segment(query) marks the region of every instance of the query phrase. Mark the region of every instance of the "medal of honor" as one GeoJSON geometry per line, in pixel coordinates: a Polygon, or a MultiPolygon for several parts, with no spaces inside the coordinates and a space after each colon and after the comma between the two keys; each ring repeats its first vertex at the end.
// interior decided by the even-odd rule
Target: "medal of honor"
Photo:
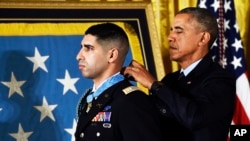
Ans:
{"type": "Polygon", "coordinates": [[[92,106],[92,102],[89,102],[87,105],[86,113],[88,113],[92,106]]]}

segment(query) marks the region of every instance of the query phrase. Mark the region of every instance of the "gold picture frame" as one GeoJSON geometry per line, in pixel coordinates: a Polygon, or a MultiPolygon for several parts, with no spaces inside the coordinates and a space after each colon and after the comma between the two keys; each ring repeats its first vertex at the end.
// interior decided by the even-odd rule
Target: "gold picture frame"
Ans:
{"type": "MultiPolygon", "coordinates": [[[[74,0],[63,1],[27,0],[0,0],[0,38],[7,38],[11,36],[11,45],[7,43],[2,46],[0,41],[0,48],[4,51],[0,51],[1,57],[0,82],[10,82],[11,72],[17,77],[17,81],[28,80],[22,87],[23,95],[17,92],[9,94],[10,88],[1,83],[0,87],[2,94],[1,100],[6,103],[2,108],[5,115],[0,118],[1,122],[0,130],[1,132],[0,140],[8,140],[15,137],[13,135],[20,130],[30,133],[29,140],[48,140],[48,139],[56,141],[69,140],[74,137],[73,133],[68,133],[63,129],[70,129],[73,125],[72,120],[76,118],[75,107],[86,89],[92,86],[92,82],[81,78],[76,84],[77,93],[71,90],[64,91],[64,86],[54,77],[61,79],[65,70],[65,79],[67,70],[72,73],[71,77],[75,78],[81,75],[77,67],[77,62],[74,55],[69,55],[65,53],[74,54],[78,53],[71,50],[71,44],[75,51],[80,47],[80,41],[85,30],[94,23],[103,22],[114,22],[124,28],[129,37],[132,53],[132,58],[140,62],[154,75],[158,78],[164,74],[163,66],[160,48],[157,35],[151,3],[137,0],[136,2],[131,1],[115,2],[87,2],[77,2],[74,0]],[[77,40],[70,38],[70,47],[66,46],[69,52],[56,52],[66,48],[61,47],[62,42],[56,46],[57,50],[53,52],[54,57],[50,54],[51,62],[49,71],[59,75],[52,75],[40,68],[36,71],[32,70],[32,63],[26,57],[31,57],[33,52],[34,45],[48,50],[48,52],[53,50],[47,46],[43,46],[35,44],[23,51],[26,46],[21,46],[20,41],[17,36],[28,38],[25,43],[30,44],[30,38],[36,37],[38,34],[40,42],[40,36],[46,35],[60,35],[68,35],[72,36],[77,35],[77,40]],[[42,104],[46,96],[50,97],[49,104],[55,104],[60,103],[61,110],[53,111],[56,119],[60,119],[55,122],[54,118],[49,117],[41,118],[39,110],[37,110],[33,107],[42,104]],[[9,46],[15,48],[15,50],[7,51],[9,46]],[[67,64],[66,67],[59,67],[59,64],[67,64]],[[25,108],[25,112],[21,111],[25,108]],[[13,108],[13,110],[6,110],[13,108]]],[[[47,53],[42,55],[48,55],[47,53]]]]}

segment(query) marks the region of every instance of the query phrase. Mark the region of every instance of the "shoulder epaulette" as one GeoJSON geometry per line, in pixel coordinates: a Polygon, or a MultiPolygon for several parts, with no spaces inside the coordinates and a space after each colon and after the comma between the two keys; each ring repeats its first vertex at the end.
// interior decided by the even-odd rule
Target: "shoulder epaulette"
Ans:
{"type": "Polygon", "coordinates": [[[134,86],[130,86],[126,88],[125,88],[122,90],[124,93],[126,95],[134,91],[139,90],[140,90],[138,87],[134,86]]]}

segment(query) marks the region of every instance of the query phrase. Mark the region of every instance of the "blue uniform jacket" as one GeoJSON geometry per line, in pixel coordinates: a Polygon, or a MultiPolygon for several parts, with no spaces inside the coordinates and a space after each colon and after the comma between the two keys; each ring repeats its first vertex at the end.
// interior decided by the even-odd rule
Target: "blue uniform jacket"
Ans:
{"type": "Polygon", "coordinates": [[[112,86],[106,90],[92,103],[92,107],[88,113],[85,112],[87,108],[86,97],[88,94],[85,95],[82,100],[82,108],[80,108],[80,113],[75,134],[76,141],[159,141],[162,139],[161,136],[159,114],[151,98],[140,90],[134,90],[122,91],[131,86],[132,86],[130,82],[126,80],[124,80],[112,86]]]}

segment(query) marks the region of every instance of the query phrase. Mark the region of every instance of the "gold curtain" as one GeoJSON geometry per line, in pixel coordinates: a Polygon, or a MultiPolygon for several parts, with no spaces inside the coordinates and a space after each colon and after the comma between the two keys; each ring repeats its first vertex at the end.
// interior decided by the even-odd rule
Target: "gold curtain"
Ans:
{"type": "MultiPolygon", "coordinates": [[[[175,71],[178,69],[178,65],[174,62],[169,61],[168,46],[167,36],[169,33],[171,24],[173,19],[176,12],[186,7],[192,6],[196,6],[197,4],[197,0],[151,0],[153,6],[153,10],[155,15],[155,21],[158,32],[158,38],[159,36],[160,45],[162,48],[162,55],[164,59],[164,64],[165,68],[164,68],[166,73],[170,72],[175,71]]],[[[249,13],[250,15],[250,1],[248,0],[234,0],[235,7],[236,13],[236,18],[240,29],[240,33],[243,43],[245,54],[245,58],[247,62],[248,73],[249,72],[250,62],[250,49],[247,49],[247,46],[250,46],[250,40],[246,37],[250,36],[249,28],[250,22],[249,13]]]]}

